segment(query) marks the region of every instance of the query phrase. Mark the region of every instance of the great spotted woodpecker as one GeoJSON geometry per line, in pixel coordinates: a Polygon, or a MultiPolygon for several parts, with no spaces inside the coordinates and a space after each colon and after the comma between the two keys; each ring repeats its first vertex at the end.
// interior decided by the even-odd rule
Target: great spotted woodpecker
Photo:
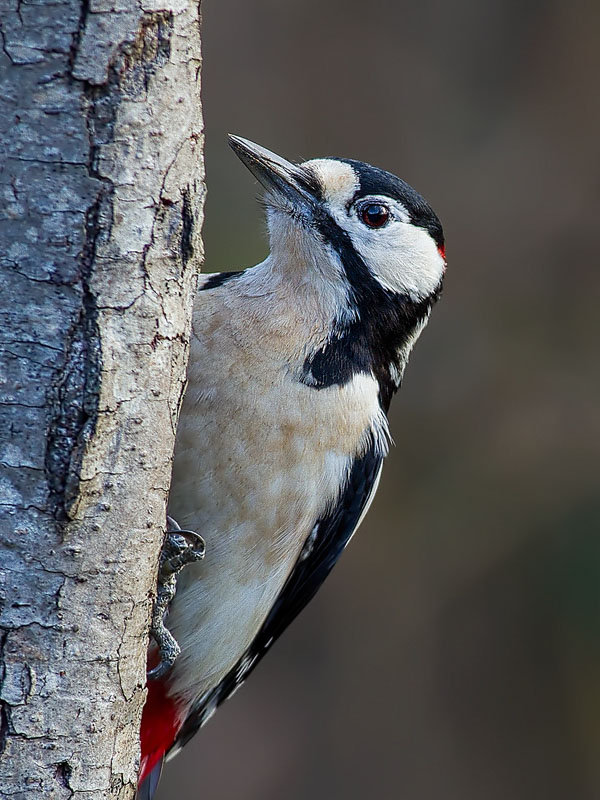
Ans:
{"type": "Polygon", "coordinates": [[[169,512],[184,527],[201,532],[206,542],[206,557],[182,572],[166,623],[182,651],[169,672],[165,669],[174,659],[174,652],[153,655],[164,662],[154,672],[142,721],[142,759],[138,799],[149,800],[155,791],[163,759],[181,749],[224,701],[237,689],[282,632],[316,593],[362,520],[374,496],[389,443],[387,412],[393,395],[399,387],[410,352],[440,294],[445,267],[444,239],[440,222],[428,203],[409,185],[386,171],[346,158],[325,158],[294,164],[240,137],[230,136],[231,147],[264,187],[270,246],[268,258],[249,270],[203,276],[195,303],[187,388],[177,434],[169,512]]]}

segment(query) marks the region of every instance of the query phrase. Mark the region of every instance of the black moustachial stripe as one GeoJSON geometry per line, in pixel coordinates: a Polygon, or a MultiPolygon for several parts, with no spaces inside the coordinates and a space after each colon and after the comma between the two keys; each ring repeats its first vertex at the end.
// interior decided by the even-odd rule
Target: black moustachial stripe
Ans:
{"type": "Polygon", "coordinates": [[[404,366],[400,355],[412,333],[429,312],[432,303],[429,299],[416,304],[402,296],[385,298],[377,309],[361,315],[355,320],[334,330],[324,347],[307,357],[304,363],[302,382],[315,389],[347,384],[357,373],[372,373],[379,384],[381,407],[387,412],[393,393],[399,388],[390,371],[391,365],[396,365],[397,374],[402,372],[404,366]]]}
{"type": "Polygon", "coordinates": [[[273,607],[249,648],[230,671],[216,687],[193,706],[178,735],[173,747],[182,747],[191,739],[220,703],[227,699],[244,681],[273,643],[314,596],[337,561],[355,530],[375,488],[383,457],[374,440],[364,455],[354,461],[349,471],[348,480],[335,506],[317,522],[273,607]]]}
{"type": "Polygon", "coordinates": [[[408,295],[396,293],[386,289],[377,281],[355,249],[349,235],[324,210],[317,219],[317,227],[323,238],[330,243],[338,254],[351,288],[355,319],[337,322],[324,346],[305,359],[301,381],[316,390],[349,382],[353,376],[362,372],[373,373],[379,384],[381,407],[387,412],[393,394],[398,386],[389,369],[394,364],[402,373],[401,352],[416,328],[428,315],[441,290],[441,285],[434,294],[418,302],[411,299],[408,295]]]}

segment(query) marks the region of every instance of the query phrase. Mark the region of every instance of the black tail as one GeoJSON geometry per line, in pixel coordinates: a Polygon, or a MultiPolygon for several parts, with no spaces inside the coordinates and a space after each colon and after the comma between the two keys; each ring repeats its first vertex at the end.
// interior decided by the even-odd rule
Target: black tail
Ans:
{"type": "Polygon", "coordinates": [[[136,796],[136,800],[152,800],[153,797],[157,789],[163,766],[164,758],[157,762],[157,763],[141,784],[139,785],[136,796]]]}

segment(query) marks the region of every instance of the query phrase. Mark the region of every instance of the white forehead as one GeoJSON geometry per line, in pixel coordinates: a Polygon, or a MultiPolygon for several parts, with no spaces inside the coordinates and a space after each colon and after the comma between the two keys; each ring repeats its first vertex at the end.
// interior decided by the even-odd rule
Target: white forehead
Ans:
{"type": "Polygon", "coordinates": [[[354,196],[360,185],[359,179],[353,168],[349,164],[331,159],[315,159],[304,162],[302,166],[310,168],[318,177],[323,187],[325,201],[331,206],[345,206],[354,196]]]}

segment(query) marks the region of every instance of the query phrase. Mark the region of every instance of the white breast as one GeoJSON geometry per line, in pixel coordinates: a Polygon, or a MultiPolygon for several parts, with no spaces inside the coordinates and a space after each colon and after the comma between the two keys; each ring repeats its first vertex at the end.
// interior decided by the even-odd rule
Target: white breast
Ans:
{"type": "Polygon", "coordinates": [[[311,336],[310,324],[283,310],[274,298],[239,299],[225,288],[200,295],[195,317],[188,386],[179,426],[169,511],[182,527],[194,529],[206,539],[206,559],[183,572],[167,623],[183,650],[172,672],[173,690],[191,700],[217,684],[248,647],[273,604],[316,521],[338,497],[352,458],[364,450],[373,431],[383,452],[387,446],[387,425],[378,403],[378,385],[372,377],[362,374],[344,386],[315,390],[297,380],[304,357],[296,345],[311,336]]]}

